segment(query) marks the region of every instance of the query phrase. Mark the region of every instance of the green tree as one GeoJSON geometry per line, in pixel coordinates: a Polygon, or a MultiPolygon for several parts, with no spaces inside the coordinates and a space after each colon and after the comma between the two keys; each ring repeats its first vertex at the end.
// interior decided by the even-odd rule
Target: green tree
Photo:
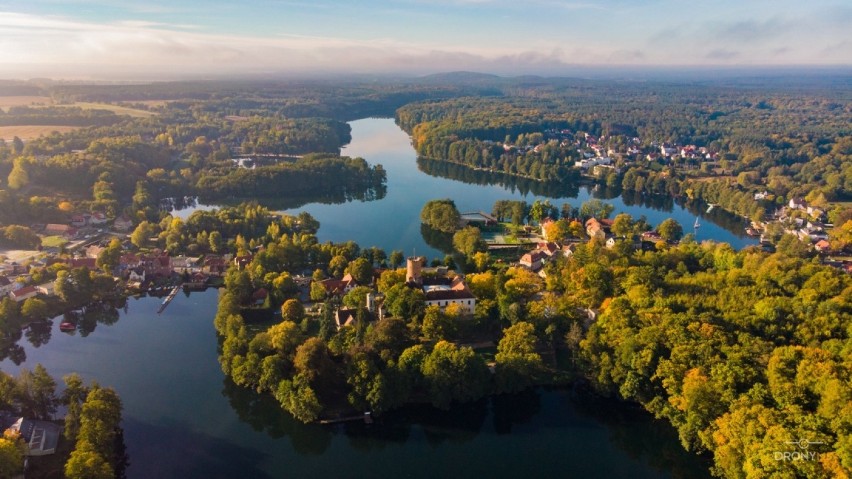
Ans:
{"type": "Polygon", "coordinates": [[[55,393],[56,385],[55,381],[41,364],[37,364],[32,371],[21,369],[17,381],[17,400],[22,415],[39,419],[51,419],[56,410],[58,402],[55,393]]]}
{"type": "Polygon", "coordinates": [[[9,188],[13,190],[18,190],[23,188],[29,184],[30,180],[28,171],[29,165],[29,161],[23,157],[17,157],[13,162],[13,167],[7,179],[9,188]]]}
{"type": "Polygon", "coordinates": [[[224,247],[225,243],[220,232],[218,231],[213,231],[209,233],[208,240],[208,244],[209,248],[212,253],[219,253],[223,252],[224,247]]]}
{"type": "Polygon", "coordinates": [[[286,356],[290,356],[295,353],[296,349],[301,342],[303,338],[298,326],[295,322],[289,321],[282,321],[282,322],[272,326],[267,331],[271,346],[280,354],[286,356]]]}
{"type": "Polygon", "coordinates": [[[116,477],[114,471],[110,465],[102,455],[92,449],[91,445],[85,444],[79,445],[71,454],[65,466],[64,471],[66,479],[113,479],[116,477]]]}
{"type": "Polygon", "coordinates": [[[282,304],[281,311],[282,319],[296,323],[300,322],[305,317],[305,309],[299,300],[295,299],[289,299],[282,304]]]}
{"type": "Polygon", "coordinates": [[[371,289],[365,286],[358,286],[349,291],[343,298],[342,303],[350,308],[356,308],[365,307],[366,303],[366,297],[371,291],[371,289]]]}
{"type": "Polygon", "coordinates": [[[97,266],[102,269],[105,273],[110,274],[119,264],[122,252],[121,242],[116,238],[111,240],[108,246],[99,253],[96,263],[97,266]]]}
{"type": "Polygon", "coordinates": [[[425,307],[425,296],[422,290],[408,287],[408,286],[400,283],[395,285],[385,292],[385,304],[388,308],[388,312],[394,316],[408,320],[418,318],[422,315],[425,307]]]}
{"type": "Polygon", "coordinates": [[[422,334],[431,341],[450,340],[454,337],[456,330],[456,325],[454,319],[445,313],[438,306],[432,305],[426,308],[422,324],[422,334]]]}
{"type": "Polygon", "coordinates": [[[614,208],[611,204],[605,203],[598,199],[591,199],[582,203],[579,212],[580,216],[586,219],[591,218],[604,219],[609,217],[613,213],[614,208]]]}
{"type": "Polygon", "coordinates": [[[683,235],[683,228],[677,221],[671,218],[669,218],[658,224],[657,231],[662,239],[666,241],[673,242],[680,240],[683,235]]]}
{"type": "Polygon", "coordinates": [[[491,375],[482,357],[478,355],[469,347],[458,347],[451,343],[444,341],[439,341],[422,363],[422,373],[432,404],[439,408],[447,409],[453,401],[467,402],[479,399],[488,392],[491,375]]]}
{"type": "Polygon", "coordinates": [[[26,445],[17,433],[10,431],[6,431],[0,439],[0,477],[8,478],[15,477],[23,472],[24,456],[26,449],[26,445]]]}
{"type": "Polygon", "coordinates": [[[316,281],[312,281],[310,289],[310,297],[312,301],[322,301],[326,298],[327,294],[325,287],[320,283],[316,281]]]}
{"type": "Polygon", "coordinates": [[[45,301],[38,298],[27,298],[24,302],[21,308],[21,315],[30,320],[36,320],[45,318],[48,313],[48,307],[45,301]]]}
{"type": "Polygon", "coordinates": [[[366,258],[357,258],[348,264],[346,271],[349,274],[354,278],[356,282],[362,285],[368,285],[372,283],[373,273],[373,266],[366,258]]]}
{"type": "Polygon", "coordinates": [[[498,346],[498,351],[495,356],[497,385],[499,390],[505,392],[515,392],[520,391],[534,384],[538,376],[544,369],[542,358],[536,351],[536,345],[537,339],[534,326],[526,322],[518,322],[505,330],[498,346]]]}
{"type": "Polygon", "coordinates": [[[80,426],[82,405],[88,393],[88,389],[84,385],[82,378],[76,373],[72,373],[63,377],[66,387],[62,395],[62,402],[66,407],[66,413],[64,421],[65,425],[64,433],[67,440],[76,441],[80,426]]]}
{"type": "Polygon", "coordinates": [[[156,227],[148,222],[143,220],[133,231],[130,236],[131,243],[140,248],[146,245],[149,239],[153,236],[156,231],[156,227]]]}
{"type": "Polygon", "coordinates": [[[486,250],[487,246],[485,242],[481,237],[481,233],[478,227],[468,226],[456,232],[453,236],[453,245],[456,250],[469,257],[478,252],[482,252],[486,250]]]}
{"type": "Polygon", "coordinates": [[[398,268],[403,263],[404,257],[404,252],[397,250],[395,250],[390,253],[389,259],[389,263],[391,268],[398,268]]]}
{"type": "Polygon", "coordinates": [[[433,200],[426,203],[421,211],[421,222],[433,229],[447,233],[453,233],[458,229],[461,218],[459,213],[453,201],[449,199],[433,200]]]}
{"type": "Polygon", "coordinates": [[[632,216],[626,213],[621,213],[615,217],[611,230],[614,235],[618,237],[629,237],[634,233],[635,223],[632,216]]]}

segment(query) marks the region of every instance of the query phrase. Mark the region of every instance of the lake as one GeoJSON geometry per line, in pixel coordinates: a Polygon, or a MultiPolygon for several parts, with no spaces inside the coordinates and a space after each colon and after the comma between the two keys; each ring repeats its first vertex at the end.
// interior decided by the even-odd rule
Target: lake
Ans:
{"type": "MultiPolygon", "coordinates": [[[[443,259],[445,253],[428,245],[422,236],[419,219],[420,211],[428,200],[446,198],[453,199],[461,212],[476,211],[490,212],[495,201],[503,199],[518,199],[531,203],[537,199],[549,199],[556,207],[568,202],[576,207],[591,198],[599,198],[614,205],[615,214],[626,212],[637,218],[644,215],[653,226],[670,217],[681,223],[685,233],[691,233],[697,217],[701,225],[696,234],[698,241],[709,239],[729,243],[737,249],[758,241],[744,234],[745,220],[718,209],[707,214],[705,204],[681,205],[666,197],[651,197],[579,185],[550,185],[505,175],[479,172],[455,165],[418,161],[409,137],[390,119],[372,119],[352,121],[352,142],[343,148],[342,155],[362,157],[372,164],[382,164],[387,173],[387,193],[382,199],[367,202],[355,201],[339,204],[309,203],[283,212],[293,214],[306,210],[321,223],[318,238],[322,241],[344,242],[352,239],[363,247],[378,246],[386,251],[401,250],[407,255],[414,254],[443,259]]],[[[184,218],[199,208],[212,208],[209,204],[181,209],[173,213],[184,218]]]]}
{"type": "MultiPolygon", "coordinates": [[[[23,338],[20,343],[26,356],[21,368],[42,363],[55,378],[72,372],[116,389],[123,399],[125,439],[131,463],[127,473],[130,478],[424,477],[709,478],[706,460],[683,451],[672,428],[635,407],[569,389],[541,389],[513,396],[497,396],[442,412],[427,406],[411,406],[379,418],[375,424],[348,423],[334,426],[304,425],[290,418],[271,397],[236,387],[223,376],[217,360],[218,340],[212,323],[216,307],[217,291],[210,291],[178,295],[162,314],[156,314],[161,299],[148,297],[131,298],[117,314],[102,314],[111,324],[91,322],[87,335],[60,333],[56,318],[48,334],[41,334],[37,348],[23,338]]],[[[355,242],[443,257],[424,242],[419,229],[419,210],[428,199],[452,197],[461,210],[490,210],[494,200],[549,198],[578,204],[598,192],[570,185],[548,187],[499,176],[487,176],[421,164],[436,176],[420,171],[407,136],[389,119],[370,119],[353,122],[353,141],[343,153],[383,164],[388,173],[387,195],[382,200],[334,205],[308,204],[298,210],[307,210],[321,222],[320,239],[355,242]]],[[[661,204],[641,199],[610,198],[617,210],[645,216],[654,224],[669,216],[691,226],[697,212],[663,199],[661,204]]],[[[749,243],[732,227],[739,219],[715,216],[702,221],[699,238],[710,237],[739,246],[749,243]]],[[[14,375],[20,368],[7,359],[0,368],[14,375]]],[[[179,212],[186,217],[193,208],[179,212]]]]}
{"type": "MultiPolygon", "coordinates": [[[[271,397],[237,387],[226,380],[217,363],[217,338],[212,322],[218,293],[212,289],[201,293],[179,294],[162,314],[156,314],[161,299],[148,297],[130,299],[113,325],[98,324],[86,337],[59,332],[56,319],[48,343],[36,348],[23,340],[27,368],[41,362],[56,377],[76,371],[86,379],[114,387],[123,398],[125,439],[131,463],[127,473],[130,478],[423,477],[454,477],[707,478],[706,462],[683,451],[672,428],[631,406],[568,390],[539,390],[517,395],[495,397],[442,412],[427,406],[414,406],[387,414],[372,425],[353,423],[329,426],[300,424],[282,411],[271,397]]],[[[19,368],[7,361],[0,364],[5,372],[16,373],[19,368]]]]}

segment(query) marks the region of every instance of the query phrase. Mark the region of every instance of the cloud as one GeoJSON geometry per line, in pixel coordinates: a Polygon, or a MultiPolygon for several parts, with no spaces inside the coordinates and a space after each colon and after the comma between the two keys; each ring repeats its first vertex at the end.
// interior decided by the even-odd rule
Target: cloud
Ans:
{"type": "Polygon", "coordinates": [[[611,53],[608,57],[609,63],[621,64],[630,63],[636,63],[645,60],[646,56],[644,52],[637,49],[631,50],[617,50],[611,53]]]}
{"type": "Polygon", "coordinates": [[[708,52],[705,56],[705,58],[713,60],[730,60],[738,57],[741,55],[740,52],[723,49],[715,49],[708,52]]]}

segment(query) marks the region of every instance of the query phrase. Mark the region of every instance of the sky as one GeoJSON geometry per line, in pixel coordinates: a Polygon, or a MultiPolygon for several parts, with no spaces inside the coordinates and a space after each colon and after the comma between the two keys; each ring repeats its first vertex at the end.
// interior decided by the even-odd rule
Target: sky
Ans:
{"type": "Polygon", "coordinates": [[[403,74],[414,75],[463,70],[515,75],[528,74],[565,75],[581,66],[612,67],[651,67],[852,66],[852,3],[848,0],[576,0],[394,0],[374,1],[310,0],[171,0],[0,0],[0,78],[135,79],[170,79],[291,74],[403,74]]]}

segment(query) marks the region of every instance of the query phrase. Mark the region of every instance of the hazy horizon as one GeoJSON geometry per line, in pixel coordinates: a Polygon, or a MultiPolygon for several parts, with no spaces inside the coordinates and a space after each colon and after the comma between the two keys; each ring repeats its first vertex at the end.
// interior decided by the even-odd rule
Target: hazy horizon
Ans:
{"type": "Polygon", "coordinates": [[[0,78],[24,78],[42,77],[85,80],[177,80],[184,79],[358,74],[415,76],[448,71],[479,71],[503,75],[582,76],[608,70],[788,68],[805,69],[852,66],[852,6],[836,0],[816,0],[806,5],[800,2],[757,0],[742,3],[731,0],[693,4],[672,0],[653,0],[638,6],[626,0],[601,0],[582,2],[535,0],[518,4],[503,0],[405,0],[365,2],[357,6],[337,0],[306,3],[287,0],[255,0],[239,3],[221,1],[119,2],[112,0],[33,0],[25,5],[0,0],[0,43],[5,54],[0,59],[0,78]]]}

